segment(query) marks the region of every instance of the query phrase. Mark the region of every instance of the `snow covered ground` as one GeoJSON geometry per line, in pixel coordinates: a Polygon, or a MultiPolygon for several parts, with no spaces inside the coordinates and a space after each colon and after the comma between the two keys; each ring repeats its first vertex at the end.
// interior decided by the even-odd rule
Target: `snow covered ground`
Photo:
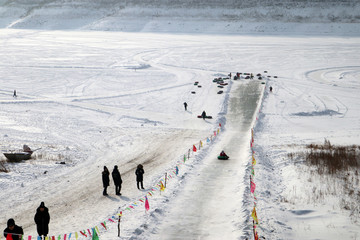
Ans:
{"type": "Polygon", "coordinates": [[[1,226],[5,226],[8,218],[12,217],[24,228],[26,235],[37,236],[33,218],[36,208],[43,200],[49,208],[51,216],[50,235],[72,234],[72,239],[83,230],[98,226],[101,239],[117,239],[117,225],[108,223],[109,229],[105,232],[100,223],[122,211],[121,233],[122,239],[219,239],[221,235],[229,239],[244,239],[252,235],[250,216],[253,205],[249,187],[251,156],[249,143],[251,135],[250,128],[255,127],[254,146],[256,159],[257,209],[260,224],[258,230],[260,235],[270,239],[337,239],[340,235],[355,240],[359,235],[358,218],[350,218],[350,212],[340,208],[337,195],[321,202],[308,201],[307,179],[287,157],[287,152],[309,143],[322,143],[325,137],[335,144],[359,144],[359,60],[360,38],[310,38],[300,37],[176,35],[140,33],[3,30],[1,34],[1,150],[14,149],[26,144],[34,149],[41,148],[34,153],[34,159],[20,163],[6,165],[10,172],[1,174],[1,226]],[[111,169],[118,164],[124,182],[121,197],[116,197],[110,185],[109,197],[102,197],[101,171],[104,164],[111,169]],[[220,90],[212,79],[239,71],[265,74],[264,80],[232,80],[223,88],[224,94],[216,94],[220,90]],[[136,190],[134,170],[139,162],[145,165],[145,191],[136,190]],[[151,193],[166,172],[172,175],[164,192],[156,190],[151,193]],[[217,161],[216,156],[223,148],[232,158],[227,162],[217,161]],[[196,117],[204,110],[214,118],[205,121],[196,117]],[[198,146],[201,139],[205,147],[193,154],[192,145],[198,146]],[[219,127],[222,123],[220,134],[209,143],[207,141],[219,127]],[[147,194],[151,209],[146,213],[143,202],[147,194]],[[190,150],[190,158],[182,165],[184,155],[190,150]],[[183,101],[189,102],[188,111],[184,111],[183,101]],[[13,98],[12,93],[15,88],[19,97],[13,98]],[[172,173],[179,165],[179,176],[172,173]],[[269,93],[269,86],[273,86],[273,92],[269,93]],[[201,87],[193,85],[198,80],[201,87]],[[63,160],[66,164],[55,164],[63,160]]]}
{"type": "MultiPolygon", "coordinates": [[[[305,145],[312,143],[322,144],[326,138],[333,144],[351,145],[360,143],[360,59],[360,26],[347,20],[328,23],[318,22],[297,23],[293,22],[243,22],[226,19],[219,21],[210,18],[190,19],[173,18],[166,21],[160,10],[161,18],[131,20],[122,15],[126,9],[110,15],[101,11],[94,17],[87,8],[84,17],[75,19],[73,12],[37,7],[19,10],[10,2],[0,1],[3,11],[0,34],[0,149],[4,151],[21,148],[25,144],[36,150],[31,160],[15,163],[5,163],[8,173],[0,172],[0,226],[6,227],[7,219],[12,218],[25,229],[25,237],[37,235],[33,217],[42,200],[49,209],[51,218],[49,235],[62,239],[89,239],[87,229],[99,228],[100,239],[253,239],[251,211],[254,205],[254,195],[250,194],[249,178],[251,174],[251,127],[254,131],[253,149],[255,158],[256,208],[259,224],[257,229],[260,236],[269,239],[358,239],[360,235],[359,216],[359,182],[358,169],[349,172],[347,177],[339,179],[318,175],[299,158],[291,159],[288,154],[303,151],[305,145]],[[101,172],[105,164],[111,172],[114,165],[118,165],[123,179],[122,196],[115,196],[112,180],[108,197],[102,196],[101,172]],[[226,76],[231,72],[262,74],[262,80],[224,80],[229,84],[220,88],[212,79],[226,76]],[[145,190],[139,191],[136,187],[134,170],[140,162],[145,167],[145,190]],[[215,158],[222,149],[230,155],[229,161],[220,161],[215,158]],[[204,110],[214,118],[204,120],[196,118],[204,110]],[[120,238],[117,227],[117,214],[122,211],[120,238]],[[159,189],[160,180],[165,184],[165,172],[168,177],[165,192],[159,189]],[[145,195],[151,208],[145,212],[145,195]],[[60,21],[73,15],[73,21],[60,21]],[[189,104],[187,112],[183,106],[184,101],[189,104]],[[116,30],[129,32],[112,32],[103,30],[116,30]],[[101,226],[104,221],[107,226],[107,231],[101,226]],[[84,237],[80,231],[85,231],[88,236],[84,237]],[[12,96],[16,88],[17,98],[12,96]],[[192,152],[194,144],[198,152],[192,152]]],[[[357,19],[355,10],[348,15],[350,19],[357,19]]],[[[305,9],[302,15],[311,16],[310,10],[305,9]]],[[[54,7],[56,0],[49,4],[54,7]]]]}

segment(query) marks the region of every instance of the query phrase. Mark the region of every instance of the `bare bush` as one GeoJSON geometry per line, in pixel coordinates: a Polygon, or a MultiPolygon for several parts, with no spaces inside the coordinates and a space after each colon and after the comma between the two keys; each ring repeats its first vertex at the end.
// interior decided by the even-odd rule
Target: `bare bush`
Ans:
{"type": "Polygon", "coordinates": [[[10,171],[6,168],[5,163],[5,161],[0,161],[0,172],[5,172],[6,173],[10,171]]]}

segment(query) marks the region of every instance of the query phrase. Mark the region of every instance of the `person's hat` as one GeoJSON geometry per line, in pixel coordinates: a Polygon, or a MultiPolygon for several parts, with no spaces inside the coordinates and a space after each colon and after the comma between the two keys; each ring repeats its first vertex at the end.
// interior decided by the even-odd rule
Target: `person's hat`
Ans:
{"type": "Polygon", "coordinates": [[[113,167],[116,169],[119,167],[116,165],[113,167]]]}
{"type": "Polygon", "coordinates": [[[10,218],[12,219],[10,219],[7,221],[7,225],[8,227],[15,226],[15,222],[14,219],[10,218]]]}
{"type": "Polygon", "coordinates": [[[45,208],[45,206],[44,202],[41,202],[40,207],[41,208],[45,208]]]}

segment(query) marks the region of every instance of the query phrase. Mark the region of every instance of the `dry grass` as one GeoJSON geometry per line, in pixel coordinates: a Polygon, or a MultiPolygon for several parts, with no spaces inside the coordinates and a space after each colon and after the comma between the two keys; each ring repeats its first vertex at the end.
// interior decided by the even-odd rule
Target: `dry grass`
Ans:
{"type": "Polygon", "coordinates": [[[289,153],[288,157],[293,160],[297,159],[296,163],[302,162],[305,165],[298,165],[299,175],[306,177],[309,184],[303,186],[309,198],[307,203],[324,203],[328,201],[328,197],[332,196],[338,198],[338,206],[342,209],[346,210],[350,212],[350,217],[353,222],[358,222],[360,217],[360,178],[359,174],[360,162],[360,146],[355,145],[347,146],[337,146],[333,145],[326,139],[323,144],[312,144],[306,145],[304,151],[295,153],[289,153]],[[315,184],[321,181],[321,184],[315,184]]]}
{"type": "Polygon", "coordinates": [[[316,166],[320,175],[325,173],[330,174],[335,174],[340,171],[348,171],[351,169],[358,169],[360,165],[360,146],[353,145],[351,146],[338,146],[332,145],[329,141],[325,139],[324,145],[310,144],[305,147],[310,150],[305,153],[305,157],[306,163],[311,166],[316,166]]]}
{"type": "Polygon", "coordinates": [[[5,163],[5,161],[1,160],[0,163],[0,172],[5,172],[6,173],[10,171],[6,168],[5,163]]]}

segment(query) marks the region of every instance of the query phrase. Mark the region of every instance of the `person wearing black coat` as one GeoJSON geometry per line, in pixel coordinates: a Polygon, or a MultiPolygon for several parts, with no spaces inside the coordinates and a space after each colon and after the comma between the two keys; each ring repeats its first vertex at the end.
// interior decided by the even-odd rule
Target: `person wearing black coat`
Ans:
{"type": "Polygon", "coordinates": [[[139,183],[141,184],[141,188],[144,189],[143,184],[143,178],[144,170],[142,165],[140,163],[137,167],[136,171],[135,171],[137,183],[137,188],[140,189],[139,187],[139,183]]]}
{"type": "Polygon", "coordinates": [[[39,236],[42,237],[42,236],[46,237],[49,231],[49,227],[50,217],[47,206],[46,208],[43,201],[37,209],[36,213],[34,217],[34,220],[37,226],[37,231],[39,236]]]}
{"type": "Polygon", "coordinates": [[[12,218],[7,221],[7,227],[4,231],[4,236],[6,239],[8,235],[12,235],[11,236],[13,240],[18,240],[22,239],[22,235],[24,234],[22,227],[16,225],[14,219],[13,220],[12,218]]]}
{"type": "Polygon", "coordinates": [[[115,165],[113,170],[112,172],[112,176],[114,183],[115,187],[116,195],[121,195],[120,190],[121,192],[121,187],[122,181],[120,173],[118,169],[118,167],[119,166],[115,165]]]}
{"type": "Polygon", "coordinates": [[[103,189],[103,194],[104,196],[108,195],[107,192],[107,188],[110,184],[110,180],[109,175],[110,175],[109,171],[105,165],[104,167],[104,171],[102,173],[102,178],[104,190],[103,189]]]}

